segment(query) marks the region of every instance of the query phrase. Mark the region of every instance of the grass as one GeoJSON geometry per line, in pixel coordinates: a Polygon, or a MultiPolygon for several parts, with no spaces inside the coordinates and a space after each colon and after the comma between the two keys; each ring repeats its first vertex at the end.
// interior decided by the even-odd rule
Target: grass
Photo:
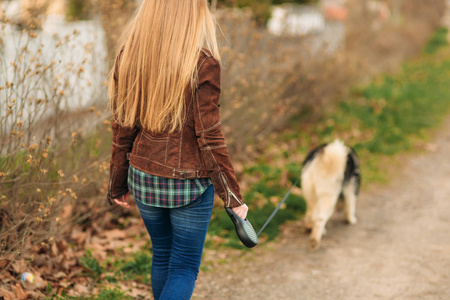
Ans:
{"type": "Polygon", "coordinates": [[[152,257],[150,253],[144,252],[139,252],[139,251],[135,253],[134,259],[126,263],[119,269],[125,274],[125,278],[131,278],[146,284],[150,284],[151,280],[150,276],[152,263],[152,257]]]}
{"type": "MultiPolygon", "coordinates": [[[[440,28],[434,35],[425,48],[424,53],[419,59],[404,64],[399,72],[393,75],[383,75],[364,87],[355,88],[347,99],[343,99],[332,113],[314,124],[306,125],[300,120],[293,118],[291,127],[274,140],[271,146],[278,149],[277,158],[265,153],[260,159],[259,163],[247,168],[244,173],[245,177],[259,178],[257,182],[251,186],[245,194],[244,199],[250,208],[249,217],[257,232],[292,184],[297,180],[301,171],[301,162],[296,158],[299,154],[304,157],[309,149],[316,145],[338,138],[342,139],[356,150],[360,157],[364,184],[376,182],[387,182],[385,167],[397,164],[396,155],[415,149],[418,141],[427,140],[429,130],[439,125],[450,112],[450,51],[447,41],[448,29],[440,28]],[[280,144],[286,144],[292,141],[297,141],[293,151],[287,151],[280,148],[280,144]],[[286,169],[290,183],[286,186],[279,184],[286,169]]],[[[279,212],[264,232],[269,240],[274,239],[279,233],[280,225],[287,221],[297,219],[306,212],[305,200],[300,196],[290,195],[286,202],[286,206],[279,212]]],[[[209,229],[210,234],[230,238],[225,245],[237,248],[243,248],[233,231],[233,226],[225,212],[216,209],[209,229]]]]}
{"type": "Polygon", "coordinates": [[[98,295],[86,297],[81,296],[77,297],[71,296],[66,295],[64,292],[60,295],[45,298],[48,300],[129,300],[133,299],[132,297],[125,295],[127,294],[120,289],[120,288],[115,287],[113,288],[106,288],[102,289],[98,295]]]}
{"type": "Polygon", "coordinates": [[[90,250],[86,250],[84,256],[80,258],[80,262],[83,267],[87,270],[90,271],[86,274],[95,280],[99,279],[104,270],[103,269],[98,262],[93,256],[90,250]]]}
{"type": "Polygon", "coordinates": [[[439,28],[435,33],[425,48],[424,52],[427,54],[433,54],[439,51],[443,47],[448,45],[448,37],[447,39],[448,33],[448,29],[446,28],[439,28]]]}

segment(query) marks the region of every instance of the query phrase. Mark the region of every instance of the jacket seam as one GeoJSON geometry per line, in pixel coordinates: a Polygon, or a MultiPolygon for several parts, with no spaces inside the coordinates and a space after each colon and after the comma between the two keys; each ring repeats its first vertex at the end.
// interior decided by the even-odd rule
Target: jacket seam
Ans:
{"type": "Polygon", "coordinates": [[[115,194],[116,195],[111,194],[111,198],[114,199],[120,198],[121,196],[125,195],[128,191],[128,189],[126,189],[122,190],[122,191],[115,194]]]}
{"type": "Polygon", "coordinates": [[[201,151],[213,150],[222,148],[226,148],[228,146],[225,144],[221,145],[215,146],[208,146],[201,149],[201,151]]]}
{"type": "MultiPolygon", "coordinates": [[[[207,151],[209,151],[212,157],[213,158],[217,168],[218,168],[219,172],[219,174],[222,173],[221,169],[211,149],[207,151]]],[[[230,197],[226,187],[225,186],[222,180],[219,181],[222,183],[222,188],[223,186],[225,193],[226,191],[227,202],[228,200],[228,207],[230,202],[230,197]]],[[[206,145],[206,142],[204,138],[204,135],[202,135],[205,142],[206,145]]],[[[220,175],[219,176],[220,178],[220,175]]]]}
{"type": "Polygon", "coordinates": [[[124,170],[129,168],[127,167],[122,167],[118,165],[119,166],[115,166],[115,168],[124,170]]]}
{"type": "Polygon", "coordinates": [[[141,140],[143,135],[144,135],[144,134],[143,130],[139,136],[139,140],[138,140],[136,148],[135,153],[138,153],[140,144],[141,144],[141,140]]]}
{"type": "Polygon", "coordinates": [[[219,122],[210,127],[206,129],[204,129],[197,133],[198,134],[206,133],[207,132],[211,131],[221,125],[221,122],[219,122]]]}
{"type": "Polygon", "coordinates": [[[121,128],[119,125],[118,131],[116,135],[116,140],[117,140],[120,134],[121,128]]]}
{"type": "Polygon", "coordinates": [[[142,131],[142,135],[143,135],[148,139],[155,142],[165,142],[169,140],[169,136],[165,137],[153,137],[144,131],[142,131]]]}
{"type": "Polygon", "coordinates": [[[129,145],[124,144],[120,144],[113,142],[112,142],[114,146],[121,148],[129,148],[129,145]]]}
{"type": "Polygon", "coordinates": [[[169,141],[170,139],[168,138],[166,142],[165,157],[165,164],[167,164],[168,156],[168,147],[169,141]]]}

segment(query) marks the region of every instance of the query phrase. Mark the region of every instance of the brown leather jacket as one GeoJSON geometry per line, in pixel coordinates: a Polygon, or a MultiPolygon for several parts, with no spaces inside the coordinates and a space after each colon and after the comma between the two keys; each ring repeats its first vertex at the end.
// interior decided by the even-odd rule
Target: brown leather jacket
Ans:
{"type": "MultiPolygon", "coordinates": [[[[142,171],[162,177],[182,179],[210,177],[217,193],[227,207],[235,207],[244,204],[241,196],[239,187],[221,128],[219,105],[220,87],[220,65],[208,50],[203,50],[199,58],[198,67],[198,85],[193,95],[191,87],[187,88],[185,103],[187,109],[186,120],[180,132],[170,133],[166,132],[155,134],[139,127],[131,128],[126,128],[113,121],[112,126],[113,135],[112,144],[112,154],[110,164],[110,177],[107,196],[108,201],[112,204],[111,199],[117,199],[128,192],[127,177],[129,164],[142,171]]],[[[117,71],[114,77],[117,81],[117,71]]]]}

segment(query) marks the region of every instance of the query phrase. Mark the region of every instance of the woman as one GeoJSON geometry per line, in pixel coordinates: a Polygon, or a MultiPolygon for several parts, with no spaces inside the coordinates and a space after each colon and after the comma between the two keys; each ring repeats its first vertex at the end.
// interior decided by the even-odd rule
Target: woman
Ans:
{"type": "Polygon", "coordinates": [[[189,299],[192,295],[199,268],[205,238],[211,215],[215,190],[223,200],[226,207],[231,207],[240,217],[245,218],[248,210],[242,199],[234,171],[221,129],[219,106],[220,86],[220,60],[215,33],[215,24],[206,0],[144,0],[123,37],[110,79],[109,90],[109,107],[113,112],[113,140],[108,199],[128,209],[128,194],[132,192],[152,241],[153,259],[151,276],[154,299],[189,299]]]}

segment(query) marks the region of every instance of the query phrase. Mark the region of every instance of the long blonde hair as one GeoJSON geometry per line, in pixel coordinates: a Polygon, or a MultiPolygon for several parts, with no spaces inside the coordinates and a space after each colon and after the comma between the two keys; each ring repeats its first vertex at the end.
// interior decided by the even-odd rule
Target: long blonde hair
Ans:
{"type": "Polygon", "coordinates": [[[144,0],[136,14],[129,24],[119,44],[115,65],[110,73],[108,97],[108,108],[112,110],[116,121],[123,126],[128,127],[139,125],[147,130],[158,133],[167,130],[171,132],[181,129],[185,116],[184,101],[187,87],[191,85],[192,91],[197,79],[197,65],[202,46],[208,48],[216,59],[220,61],[215,31],[215,21],[210,11],[207,0],[144,0]],[[114,71],[119,78],[116,86],[114,71]]]}

